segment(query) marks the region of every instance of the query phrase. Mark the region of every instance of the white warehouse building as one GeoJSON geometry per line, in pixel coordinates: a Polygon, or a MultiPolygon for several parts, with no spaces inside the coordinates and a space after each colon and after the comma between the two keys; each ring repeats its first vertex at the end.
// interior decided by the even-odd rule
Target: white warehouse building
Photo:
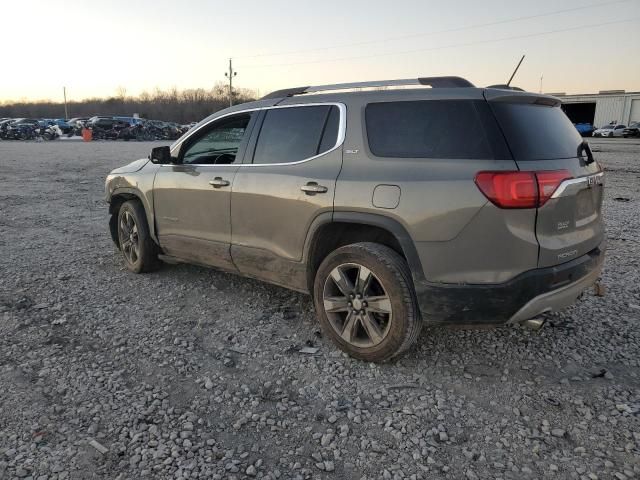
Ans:
{"type": "Polygon", "coordinates": [[[596,94],[589,94],[567,95],[563,93],[550,93],[563,101],[562,108],[573,123],[589,123],[597,127],[599,127],[612,123],[628,125],[633,122],[640,122],[640,92],[626,92],[622,90],[615,90],[611,91],[602,91],[596,94]]]}

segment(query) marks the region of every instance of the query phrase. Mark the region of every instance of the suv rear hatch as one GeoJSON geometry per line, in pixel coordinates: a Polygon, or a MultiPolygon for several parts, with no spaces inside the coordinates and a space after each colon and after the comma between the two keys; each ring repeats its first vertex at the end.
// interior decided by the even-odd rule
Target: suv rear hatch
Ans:
{"type": "Polygon", "coordinates": [[[599,165],[594,161],[589,148],[560,107],[560,101],[553,97],[505,90],[487,89],[485,95],[499,123],[514,159],[520,171],[532,172],[537,180],[541,200],[537,210],[536,227],[536,236],[540,246],[538,260],[538,267],[547,267],[567,262],[586,254],[600,245],[604,238],[604,227],[601,211],[603,196],[603,173],[599,165]]]}

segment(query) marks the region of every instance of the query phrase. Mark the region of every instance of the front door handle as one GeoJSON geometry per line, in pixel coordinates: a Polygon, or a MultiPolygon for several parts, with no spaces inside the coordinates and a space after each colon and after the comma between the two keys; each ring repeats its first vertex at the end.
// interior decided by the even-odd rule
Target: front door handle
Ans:
{"type": "Polygon", "coordinates": [[[326,193],[328,190],[328,188],[324,186],[320,185],[316,182],[308,182],[307,184],[302,186],[301,189],[304,192],[308,195],[314,195],[320,193],[326,193]]]}
{"type": "Polygon", "coordinates": [[[224,179],[221,177],[216,177],[208,183],[213,186],[215,188],[219,188],[231,185],[229,181],[224,179]]]}

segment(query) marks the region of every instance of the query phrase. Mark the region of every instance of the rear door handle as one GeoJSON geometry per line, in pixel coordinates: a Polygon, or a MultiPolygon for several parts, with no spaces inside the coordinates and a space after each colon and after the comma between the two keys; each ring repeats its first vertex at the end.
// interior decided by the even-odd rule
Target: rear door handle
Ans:
{"type": "Polygon", "coordinates": [[[224,179],[221,177],[216,177],[208,183],[213,186],[215,188],[219,188],[231,185],[229,181],[224,179]]]}
{"type": "Polygon", "coordinates": [[[314,195],[320,193],[326,193],[328,190],[328,188],[324,186],[320,185],[316,182],[308,182],[307,184],[302,186],[301,189],[304,192],[308,195],[314,195]]]}

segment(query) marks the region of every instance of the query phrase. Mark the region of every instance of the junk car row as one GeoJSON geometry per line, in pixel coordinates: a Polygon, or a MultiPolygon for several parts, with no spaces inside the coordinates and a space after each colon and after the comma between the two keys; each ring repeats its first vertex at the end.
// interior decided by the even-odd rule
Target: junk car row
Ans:
{"type": "Polygon", "coordinates": [[[90,130],[92,139],[101,140],[136,140],[140,141],[159,140],[176,140],[195,124],[182,125],[177,123],[155,120],[151,120],[130,116],[97,116],[90,117],[75,117],[70,119],[56,118],[0,118],[0,140],[52,140],[62,137],[82,136],[83,130],[90,130]]]}

